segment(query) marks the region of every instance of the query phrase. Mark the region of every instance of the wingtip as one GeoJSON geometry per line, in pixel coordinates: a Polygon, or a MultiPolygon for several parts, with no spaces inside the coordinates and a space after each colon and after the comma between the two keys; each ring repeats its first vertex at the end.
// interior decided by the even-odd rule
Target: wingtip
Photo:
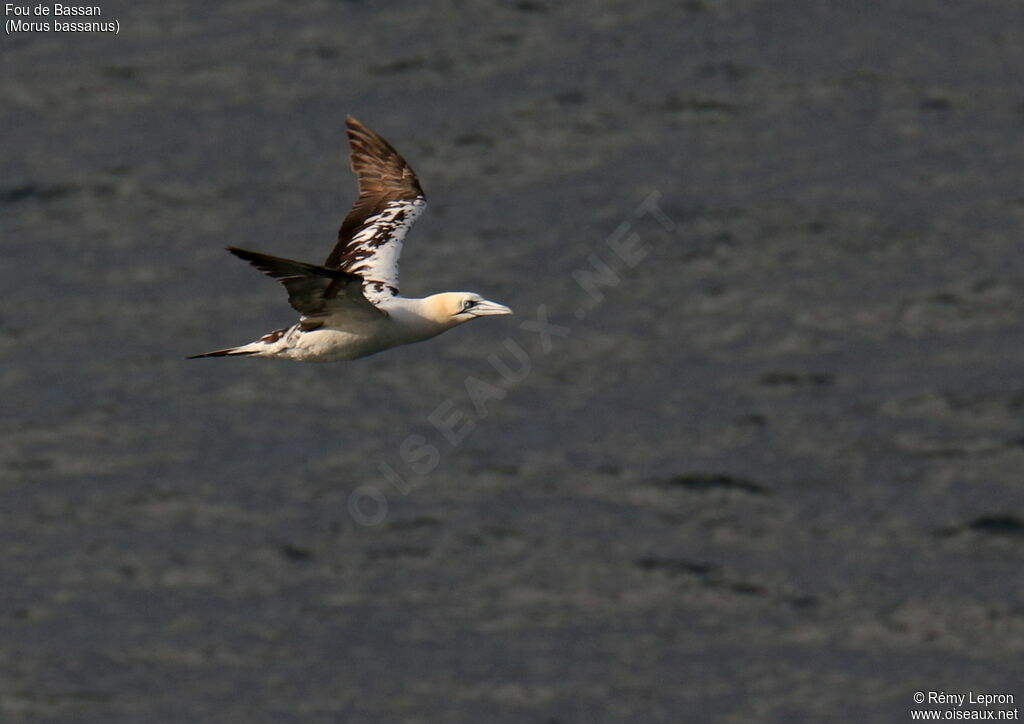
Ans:
{"type": "Polygon", "coordinates": [[[253,252],[248,250],[233,246],[228,246],[224,248],[230,253],[246,261],[250,261],[254,256],[258,254],[257,252],[253,252]]]}

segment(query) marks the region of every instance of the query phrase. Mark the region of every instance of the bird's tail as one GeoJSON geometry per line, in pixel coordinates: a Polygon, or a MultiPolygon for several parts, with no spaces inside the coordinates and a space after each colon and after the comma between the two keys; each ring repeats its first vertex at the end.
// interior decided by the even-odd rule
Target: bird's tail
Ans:
{"type": "Polygon", "coordinates": [[[210,357],[239,356],[259,355],[270,356],[265,353],[275,350],[275,345],[294,327],[276,330],[265,335],[256,341],[235,347],[190,356],[185,359],[190,359],[210,357]]]}
{"type": "Polygon", "coordinates": [[[191,359],[211,357],[238,356],[244,356],[256,354],[257,350],[245,349],[248,345],[244,345],[246,346],[230,348],[189,356],[185,359],[191,359]]]}

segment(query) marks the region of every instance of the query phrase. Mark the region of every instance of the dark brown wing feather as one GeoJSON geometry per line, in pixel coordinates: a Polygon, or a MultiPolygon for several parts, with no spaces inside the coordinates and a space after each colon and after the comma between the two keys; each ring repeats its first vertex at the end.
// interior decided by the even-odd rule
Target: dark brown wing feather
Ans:
{"type": "Polygon", "coordinates": [[[305,317],[322,317],[338,313],[380,316],[384,313],[368,301],[362,293],[363,278],[335,269],[305,263],[233,247],[227,247],[231,253],[252,264],[266,274],[281,281],[287,289],[291,306],[305,317]]]}
{"type": "Polygon", "coordinates": [[[351,152],[351,164],[359,183],[359,197],[339,229],[337,244],[325,262],[325,266],[357,274],[371,285],[375,283],[379,288],[388,287],[397,292],[397,267],[402,241],[408,229],[419,215],[425,204],[423,191],[415,174],[409,165],[387,141],[352,117],[348,117],[346,123],[351,152]]]}

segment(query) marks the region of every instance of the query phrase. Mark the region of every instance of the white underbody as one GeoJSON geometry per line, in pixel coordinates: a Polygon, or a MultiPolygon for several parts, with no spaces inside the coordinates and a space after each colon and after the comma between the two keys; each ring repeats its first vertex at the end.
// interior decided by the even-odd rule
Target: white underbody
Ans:
{"type": "Polygon", "coordinates": [[[345,361],[367,356],[393,347],[430,339],[455,325],[441,324],[422,315],[425,300],[395,296],[379,302],[376,307],[385,314],[361,315],[347,314],[305,319],[306,323],[323,322],[323,327],[309,331],[302,331],[302,322],[293,325],[278,340],[270,342],[258,341],[236,348],[235,353],[261,357],[308,362],[328,362],[345,361]]]}

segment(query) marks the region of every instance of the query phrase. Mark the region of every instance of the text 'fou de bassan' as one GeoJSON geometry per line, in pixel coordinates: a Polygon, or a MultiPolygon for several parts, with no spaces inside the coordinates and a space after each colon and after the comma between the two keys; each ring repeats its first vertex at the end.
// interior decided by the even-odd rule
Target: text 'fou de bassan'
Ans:
{"type": "Polygon", "coordinates": [[[6,20],[5,27],[8,34],[22,32],[119,32],[119,22],[115,20],[99,20],[89,21],[61,20],[56,18],[72,18],[82,16],[101,17],[103,12],[99,6],[70,6],[57,3],[53,4],[21,5],[6,2],[4,7],[6,20]]]}

